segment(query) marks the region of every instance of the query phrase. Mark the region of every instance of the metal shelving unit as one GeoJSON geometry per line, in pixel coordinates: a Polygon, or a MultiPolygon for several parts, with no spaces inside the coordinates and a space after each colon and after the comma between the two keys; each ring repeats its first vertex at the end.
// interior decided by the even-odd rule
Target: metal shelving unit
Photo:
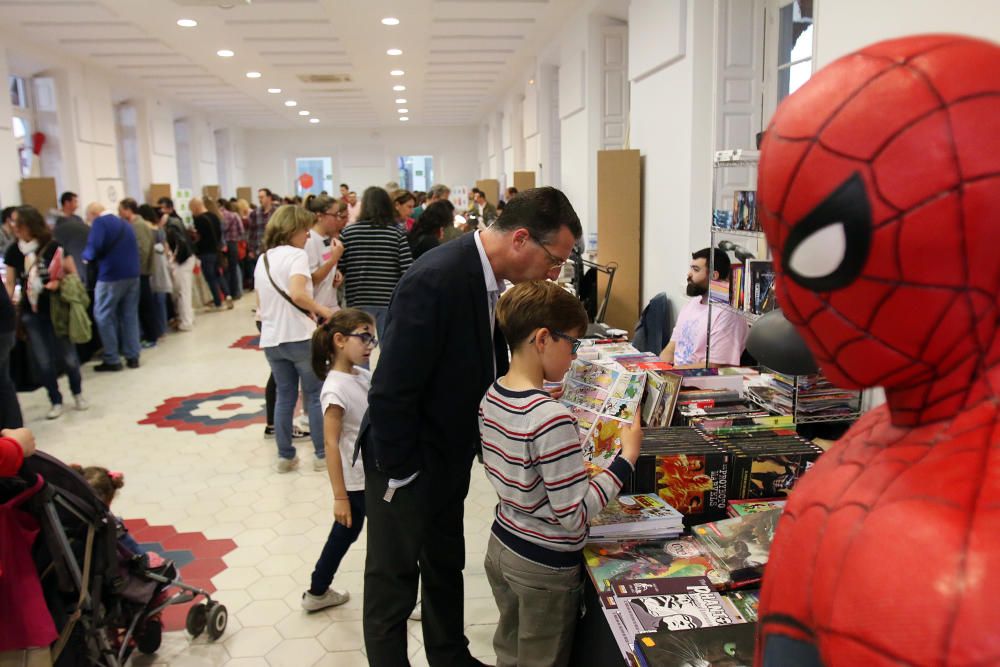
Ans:
{"type": "MultiPolygon", "coordinates": [[[[859,391],[855,405],[857,409],[849,413],[813,416],[800,414],[799,408],[800,375],[794,378],[791,413],[776,406],[754,393],[752,387],[747,389],[746,398],[754,404],[777,415],[792,416],[795,423],[812,423],[850,421],[861,417],[861,395],[859,391]]],[[[720,205],[719,199],[721,174],[728,168],[751,168],[755,170],[758,164],[760,155],[759,151],[739,149],[716,151],[713,157],[713,191],[712,196],[713,214],[716,207],[720,205]]],[[[728,303],[714,301],[709,297],[707,347],[709,354],[711,349],[711,329],[713,310],[725,310],[744,317],[751,326],[763,316],[735,307],[728,303]]],[[[711,247],[716,247],[720,236],[729,236],[747,238],[759,242],[765,237],[764,232],[759,231],[724,228],[714,225],[714,215],[711,229],[711,247]]],[[[714,272],[714,253],[710,253],[709,262],[709,275],[714,272]]]]}

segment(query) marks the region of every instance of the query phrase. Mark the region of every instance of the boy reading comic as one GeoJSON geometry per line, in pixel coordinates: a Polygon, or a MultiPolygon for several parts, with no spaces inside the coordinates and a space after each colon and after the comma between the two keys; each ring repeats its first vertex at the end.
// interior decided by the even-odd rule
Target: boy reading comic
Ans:
{"type": "Polygon", "coordinates": [[[506,292],[497,305],[497,319],[513,354],[509,372],[493,384],[481,402],[479,415],[484,467],[499,497],[484,566],[501,616],[493,641],[499,667],[567,664],[581,602],[581,551],[587,536],[589,518],[598,514],[621,489],[625,477],[631,473],[639,453],[642,434],[637,421],[621,431],[622,450],[605,470],[590,478],[586,469],[575,421],[568,409],[542,390],[544,381],[560,382],[574,359],[588,319],[580,301],[550,281],[521,283],[506,292]]]}

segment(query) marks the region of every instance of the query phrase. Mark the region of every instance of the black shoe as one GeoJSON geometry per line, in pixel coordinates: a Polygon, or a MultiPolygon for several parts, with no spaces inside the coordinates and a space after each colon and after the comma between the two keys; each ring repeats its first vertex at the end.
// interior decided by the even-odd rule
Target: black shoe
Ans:
{"type": "Polygon", "coordinates": [[[131,369],[135,369],[139,367],[139,359],[138,358],[134,359],[127,359],[126,362],[127,367],[131,369]]]}
{"type": "Polygon", "coordinates": [[[111,364],[106,362],[102,362],[94,367],[95,372],[117,372],[123,370],[122,364],[111,364]]]}

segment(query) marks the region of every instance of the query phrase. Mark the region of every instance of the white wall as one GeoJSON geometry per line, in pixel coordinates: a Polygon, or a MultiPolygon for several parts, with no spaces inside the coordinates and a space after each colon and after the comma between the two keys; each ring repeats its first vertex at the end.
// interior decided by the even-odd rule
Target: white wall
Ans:
{"type": "Polygon", "coordinates": [[[479,132],[477,127],[418,127],[372,129],[366,130],[311,127],[289,131],[265,130],[245,130],[246,165],[244,183],[254,188],[267,187],[283,195],[294,193],[295,159],[299,157],[331,157],[333,161],[334,190],[343,181],[360,195],[364,188],[373,185],[383,186],[389,180],[398,181],[397,158],[403,155],[433,155],[434,181],[454,186],[465,185],[472,187],[480,172],[478,148],[479,132]]]}
{"type": "Polygon", "coordinates": [[[818,66],[822,66],[841,56],[876,41],[919,33],[958,33],[1000,41],[1000,3],[995,0],[966,0],[946,5],[937,0],[879,0],[875,3],[868,0],[819,0],[816,21],[816,60],[818,66]]]}
{"type": "MultiPolygon", "coordinates": [[[[114,114],[115,103],[126,101],[135,106],[138,113],[136,131],[139,157],[140,191],[125,193],[141,200],[145,198],[150,183],[170,183],[175,190],[178,183],[173,120],[184,117],[190,121],[192,133],[192,169],[195,191],[199,193],[202,186],[219,184],[214,130],[227,125],[206,114],[157,97],[153,90],[122,80],[121,76],[49,49],[42,49],[12,33],[0,30],[0,73],[5,84],[9,73],[29,78],[41,75],[51,78],[55,110],[46,116],[53,141],[47,142],[42,154],[44,172],[54,165],[58,188],[76,191],[84,203],[101,199],[108,183],[121,178],[114,114]]],[[[10,125],[10,105],[7,96],[0,98],[0,199],[5,205],[19,203],[19,173],[10,125]]],[[[226,157],[235,185],[243,185],[246,175],[246,152],[240,144],[241,130],[231,129],[233,140],[226,157]]]]}

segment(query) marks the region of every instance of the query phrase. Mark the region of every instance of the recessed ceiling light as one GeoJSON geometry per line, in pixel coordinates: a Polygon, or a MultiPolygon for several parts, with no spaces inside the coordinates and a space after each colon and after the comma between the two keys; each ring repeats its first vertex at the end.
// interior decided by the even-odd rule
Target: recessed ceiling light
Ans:
{"type": "Polygon", "coordinates": [[[313,124],[318,124],[320,121],[320,119],[316,118],[310,118],[309,122],[313,124]]]}
{"type": "Polygon", "coordinates": [[[380,20],[382,24],[388,26],[394,26],[400,23],[399,19],[392,17],[386,17],[380,20]]]}
{"type": "Polygon", "coordinates": [[[262,74],[260,72],[256,71],[251,71],[246,73],[246,77],[250,79],[254,79],[261,78],[262,74]]]}
{"type": "Polygon", "coordinates": [[[400,49],[396,48],[391,48],[386,51],[386,55],[393,56],[398,56],[402,55],[402,51],[400,49]]]}
{"type": "Polygon", "coordinates": [[[397,85],[393,86],[393,91],[400,92],[404,91],[406,90],[406,86],[402,85],[397,85]]]}
{"type": "Polygon", "coordinates": [[[406,108],[399,108],[401,109],[397,109],[397,112],[401,114],[405,114],[408,113],[408,109],[406,108]]]}
{"type": "Polygon", "coordinates": [[[405,104],[407,103],[407,99],[405,98],[399,98],[395,99],[395,104],[405,104]]]}
{"type": "Polygon", "coordinates": [[[404,122],[409,120],[410,119],[406,116],[401,116],[399,119],[399,120],[404,122]]]}
{"type": "Polygon", "coordinates": [[[298,115],[303,116],[309,116],[310,114],[311,113],[307,110],[300,110],[298,113],[298,115]]]}
{"type": "Polygon", "coordinates": [[[217,55],[221,57],[232,57],[235,55],[233,51],[228,49],[222,49],[217,51],[217,55]]]}
{"type": "Polygon", "coordinates": [[[402,76],[406,73],[402,70],[401,70],[395,69],[397,70],[391,70],[390,73],[391,76],[402,76]]]}
{"type": "Polygon", "coordinates": [[[293,107],[297,106],[297,101],[293,100],[286,100],[283,104],[287,107],[293,107]]]}
{"type": "Polygon", "coordinates": [[[267,92],[271,94],[278,94],[282,92],[282,88],[269,88],[268,87],[267,92]]]}
{"type": "Polygon", "coordinates": [[[529,79],[529,85],[533,85],[535,84],[535,80],[533,79],[529,79]]]}
{"type": "Polygon", "coordinates": [[[180,19],[176,22],[178,26],[187,28],[194,27],[198,25],[198,21],[191,19],[180,19]]]}

